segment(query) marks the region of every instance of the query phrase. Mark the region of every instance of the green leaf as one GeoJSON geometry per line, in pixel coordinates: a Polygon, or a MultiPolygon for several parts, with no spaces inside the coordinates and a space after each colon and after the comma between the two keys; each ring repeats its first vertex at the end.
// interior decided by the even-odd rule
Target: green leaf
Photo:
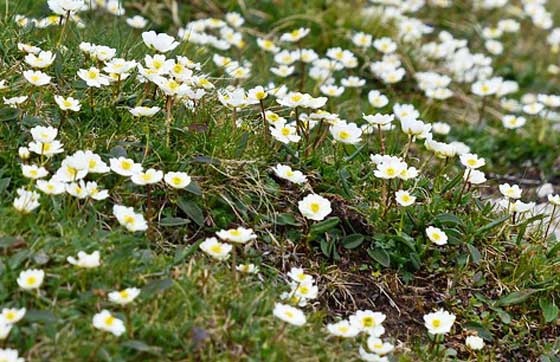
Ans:
{"type": "Polygon", "coordinates": [[[456,186],[462,180],[463,174],[461,173],[459,173],[456,177],[451,180],[441,189],[440,194],[444,194],[445,193],[449,190],[456,186]]]}
{"type": "Polygon", "coordinates": [[[386,250],[379,248],[375,248],[377,249],[369,249],[368,251],[368,255],[374,260],[380,264],[385,267],[389,267],[390,265],[390,256],[386,250]]]}
{"type": "Polygon", "coordinates": [[[147,297],[152,295],[158,293],[162,292],[169,288],[173,286],[173,280],[169,278],[164,278],[166,279],[155,280],[150,282],[142,289],[142,293],[143,297],[147,297]]]}
{"type": "Polygon", "coordinates": [[[156,355],[160,354],[161,352],[161,348],[156,346],[151,346],[142,341],[136,340],[129,340],[122,343],[122,346],[141,352],[150,353],[156,355]]]}
{"type": "Polygon", "coordinates": [[[478,235],[490,230],[491,229],[499,225],[510,218],[510,216],[508,215],[506,215],[485,225],[478,229],[474,234],[474,235],[478,235]]]}
{"type": "Polygon", "coordinates": [[[539,300],[539,304],[543,313],[543,316],[546,323],[549,323],[557,319],[559,311],[559,309],[552,300],[542,298],[540,299],[539,300]]]}
{"type": "Polygon", "coordinates": [[[190,223],[190,220],[182,218],[176,217],[168,217],[160,220],[159,225],[165,227],[169,227],[185,225],[190,223]]]}
{"type": "Polygon", "coordinates": [[[198,196],[200,196],[202,195],[202,191],[199,185],[195,181],[191,181],[187,186],[185,189],[187,191],[198,196]]]}
{"type": "Polygon", "coordinates": [[[2,236],[4,237],[0,237],[0,248],[7,248],[17,243],[18,241],[19,240],[15,237],[11,236],[2,236]]]}
{"type": "Polygon", "coordinates": [[[190,200],[186,200],[183,198],[177,199],[177,206],[191,219],[199,226],[204,226],[204,216],[202,211],[198,205],[194,201],[190,200]]]}
{"type": "Polygon", "coordinates": [[[175,265],[179,263],[184,261],[187,258],[195,253],[198,249],[200,245],[204,240],[205,239],[200,239],[189,247],[185,247],[181,249],[178,250],[175,255],[173,263],[175,265]]]}
{"type": "Polygon", "coordinates": [[[11,121],[17,119],[17,118],[19,114],[20,113],[18,109],[9,107],[7,108],[1,108],[0,111],[0,121],[11,121]]]}
{"type": "Polygon", "coordinates": [[[504,296],[498,300],[495,304],[497,306],[506,306],[518,304],[522,303],[528,299],[535,291],[533,290],[524,290],[520,291],[516,291],[504,296]]]}
{"type": "Polygon", "coordinates": [[[300,225],[292,214],[286,213],[280,213],[278,214],[277,214],[275,219],[271,220],[273,222],[277,225],[283,226],[285,225],[296,226],[300,226],[300,225]]]}
{"type": "Polygon", "coordinates": [[[25,315],[25,320],[26,320],[30,322],[37,322],[47,324],[51,324],[57,322],[58,319],[52,312],[44,310],[28,310],[25,315]]]}
{"type": "Polygon", "coordinates": [[[511,317],[509,313],[508,313],[504,310],[502,308],[490,307],[493,311],[495,311],[498,316],[502,322],[502,323],[506,324],[510,324],[511,322],[511,317]]]}
{"type": "Polygon", "coordinates": [[[312,225],[310,229],[310,235],[320,235],[325,233],[337,226],[341,220],[337,217],[332,217],[312,225]]]}
{"type": "Polygon", "coordinates": [[[456,216],[452,214],[448,213],[438,214],[434,219],[434,223],[447,226],[462,226],[463,222],[456,216]]]}
{"type": "Polygon", "coordinates": [[[365,239],[365,237],[361,234],[352,234],[343,238],[341,242],[343,247],[347,249],[354,249],[358,247],[362,244],[365,239]]]}
{"type": "Polygon", "coordinates": [[[467,247],[471,256],[472,259],[475,264],[478,265],[480,264],[481,257],[481,253],[480,252],[475,246],[471,244],[467,244],[467,247]]]}

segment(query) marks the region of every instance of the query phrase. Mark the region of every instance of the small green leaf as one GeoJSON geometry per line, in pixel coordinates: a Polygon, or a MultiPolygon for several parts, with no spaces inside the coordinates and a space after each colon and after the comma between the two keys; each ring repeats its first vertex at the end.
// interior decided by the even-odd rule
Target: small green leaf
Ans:
{"type": "Polygon", "coordinates": [[[379,248],[375,248],[377,249],[369,249],[368,251],[368,255],[374,260],[380,264],[385,267],[389,267],[390,265],[390,256],[386,250],[379,248]]]}
{"type": "Polygon", "coordinates": [[[14,108],[1,108],[0,111],[0,121],[9,121],[17,119],[20,113],[18,109],[14,108]]]}
{"type": "Polygon", "coordinates": [[[546,323],[552,322],[553,321],[557,319],[559,311],[559,309],[552,300],[551,300],[543,298],[539,299],[539,304],[543,313],[543,316],[546,323]]]}
{"type": "Polygon", "coordinates": [[[478,229],[475,233],[475,235],[478,235],[490,230],[491,229],[499,225],[510,218],[510,216],[508,215],[506,215],[485,225],[478,229]]]}
{"type": "Polygon", "coordinates": [[[339,224],[340,220],[338,217],[332,217],[312,225],[310,229],[310,234],[313,235],[320,235],[327,232],[335,227],[339,224]]]}
{"type": "Polygon", "coordinates": [[[142,295],[143,297],[147,297],[157,293],[162,292],[169,288],[173,286],[173,280],[169,278],[164,278],[166,279],[155,280],[148,283],[142,290],[142,295]]]}
{"type": "Polygon", "coordinates": [[[122,343],[122,346],[141,352],[150,353],[156,355],[160,354],[161,352],[161,348],[156,346],[151,346],[142,341],[136,340],[129,340],[122,343]]]}
{"type": "Polygon", "coordinates": [[[190,223],[190,220],[182,218],[176,217],[168,217],[160,220],[159,225],[165,227],[169,227],[185,225],[190,223]]]}
{"type": "Polygon", "coordinates": [[[352,234],[343,238],[341,242],[343,247],[347,249],[354,249],[358,247],[362,244],[365,239],[363,235],[359,234],[352,234]]]}
{"type": "Polygon", "coordinates": [[[520,291],[516,291],[504,296],[498,300],[495,304],[497,306],[506,306],[518,304],[522,303],[528,299],[535,291],[533,290],[524,290],[520,291]]]}
{"type": "Polygon", "coordinates": [[[191,219],[199,226],[204,226],[204,216],[202,211],[198,205],[194,201],[190,200],[186,200],[183,198],[177,199],[177,206],[191,219]]]}
{"type": "Polygon", "coordinates": [[[58,319],[52,312],[44,310],[28,310],[25,315],[25,319],[30,322],[37,322],[46,324],[50,324],[55,323],[58,319]]]}
{"type": "Polygon", "coordinates": [[[475,246],[471,244],[467,244],[467,247],[471,256],[472,259],[475,264],[478,265],[480,264],[481,256],[480,252],[475,246]]]}

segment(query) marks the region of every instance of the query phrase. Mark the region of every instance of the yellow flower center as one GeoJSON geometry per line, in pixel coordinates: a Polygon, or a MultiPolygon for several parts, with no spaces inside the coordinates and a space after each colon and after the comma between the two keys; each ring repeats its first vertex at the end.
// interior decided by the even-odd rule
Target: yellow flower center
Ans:
{"type": "Polygon", "coordinates": [[[220,244],[216,244],[212,246],[211,245],[210,250],[213,252],[217,254],[222,253],[222,249],[223,250],[221,245],[220,244]]]}
{"type": "Polygon", "coordinates": [[[314,202],[310,204],[310,208],[313,213],[317,213],[320,209],[320,205],[319,204],[314,202]]]}
{"type": "Polygon", "coordinates": [[[373,327],[375,325],[375,321],[373,317],[371,317],[367,316],[369,317],[365,317],[362,319],[362,323],[364,327],[373,327]]]}

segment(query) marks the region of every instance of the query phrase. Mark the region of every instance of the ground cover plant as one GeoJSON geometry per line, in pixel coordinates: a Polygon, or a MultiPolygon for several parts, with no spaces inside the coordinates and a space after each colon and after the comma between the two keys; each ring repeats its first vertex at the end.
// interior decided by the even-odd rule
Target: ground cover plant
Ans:
{"type": "Polygon", "coordinates": [[[340,0],[232,1],[2,0],[0,6],[0,344],[1,361],[559,361],[559,190],[560,93],[558,89],[560,38],[558,3],[544,0],[340,0]]]}

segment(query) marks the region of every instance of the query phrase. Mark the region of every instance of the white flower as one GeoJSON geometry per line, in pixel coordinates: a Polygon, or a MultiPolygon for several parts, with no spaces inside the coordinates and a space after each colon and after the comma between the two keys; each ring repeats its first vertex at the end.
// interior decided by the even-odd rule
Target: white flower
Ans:
{"type": "Polygon", "coordinates": [[[521,198],[522,189],[519,186],[515,184],[511,185],[507,183],[503,184],[499,185],[499,190],[502,194],[503,195],[510,199],[517,199],[521,198]]]}
{"type": "Polygon", "coordinates": [[[254,274],[258,273],[259,269],[258,267],[253,264],[240,264],[236,266],[236,270],[241,272],[244,273],[250,274],[254,274]]]}
{"type": "Polygon", "coordinates": [[[24,102],[28,99],[28,96],[21,96],[17,97],[7,98],[3,97],[3,100],[5,105],[14,106],[20,104],[24,102]]]}
{"type": "Polygon", "coordinates": [[[359,348],[359,353],[360,357],[363,361],[370,362],[389,362],[389,359],[385,356],[379,356],[378,354],[372,353],[368,353],[361,345],[359,348]]]}
{"type": "Polygon", "coordinates": [[[372,115],[367,115],[363,114],[362,116],[364,120],[365,120],[370,124],[378,126],[384,126],[388,125],[392,123],[394,119],[394,115],[390,115],[377,113],[378,114],[372,115]]]}
{"type": "Polygon", "coordinates": [[[278,318],[285,322],[289,323],[296,326],[303,326],[306,322],[306,318],[304,313],[300,309],[287,305],[280,303],[276,303],[273,311],[273,315],[278,318]]]}
{"type": "Polygon", "coordinates": [[[129,111],[132,115],[136,117],[140,117],[144,116],[149,117],[153,116],[161,110],[161,108],[156,106],[152,107],[151,107],[137,106],[139,107],[131,108],[129,111]]]}
{"type": "Polygon", "coordinates": [[[307,182],[307,178],[302,172],[297,170],[293,170],[290,166],[278,164],[273,168],[274,173],[281,178],[297,184],[301,184],[307,182]]]}
{"type": "Polygon", "coordinates": [[[152,168],[145,171],[141,171],[131,176],[131,180],[134,184],[139,185],[144,185],[153,184],[157,183],[161,181],[163,177],[163,172],[152,168]]]}
{"type": "Polygon", "coordinates": [[[13,203],[13,207],[18,211],[25,214],[29,213],[35,209],[40,206],[39,199],[40,195],[36,192],[32,191],[28,191],[23,188],[18,188],[16,192],[18,196],[14,199],[13,203]]]}
{"type": "Polygon", "coordinates": [[[249,228],[239,227],[235,229],[221,230],[215,233],[221,240],[243,244],[248,242],[248,241],[256,239],[257,235],[249,228]]]}
{"type": "Polygon", "coordinates": [[[232,249],[232,245],[224,243],[219,242],[215,237],[207,238],[207,239],[199,245],[200,249],[210,256],[218,260],[224,260],[228,258],[230,253],[232,249]]]}
{"type": "Polygon", "coordinates": [[[309,194],[300,201],[298,203],[298,208],[302,215],[307,218],[312,220],[319,221],[323,220],[327,216],[332,212],[331,205],[329,200],[319,195],[315,194],[309,194]]]}
{"type": "Polygon", "coordinates": [[[405,207],[408,206],[412,205],[416,201],[416,197],[412,195],[407,191],[402,190],[398,190],[395,194],[395,198],[398,204],[405,207]]]}
{"type": "Polygon", "coordinates": [[[474,351],[481,350],[484,346],[484,341],[481,337],[475,336],[467,336],[465,340],[465,342],[466,346],[472,350],[476,350],[474,351]]]}
{"type": "Polygon", "coordinates": [[[21,165],[23,176],[34,180],[42,178],[48,175],[48,171],[43,167],[41,167],[34,165],[28,165],[24,164],[22,165],[21,165]]]}
{"type": "Polygon", "coordinates": [[[109,195],[108,190],[100,190],[98,187],[97,183],[92,181],[88,181],[86,184],[86,189],[88,197],[89,197],[95,200],[103,200],[109,197],[109,195]]]}
{"type": "Polygon", "coordinates": [[[328,332],[333,335],[338,337],[351,338],[357,336],[360,332],[360,330],[351,324],[348,320],[343,320],[336,323],[328,324],[327,327],[328,332]]]}
{"type": "Polygon", "coordinates": [[[3,321],[1,321],[10,324],[14,324],[18,322],[25,316],[26,312],[26,308],[16,309],[18,308],[3,308],[0,317],[3,321]]]}
{"type": "Polygon", "coordinates": [[[374,312],[370,310],[358,310],[355,314],[349,317],[349,320],[352,325],[361,331],[367,332],[370,335],[378,337],[384,334],[385,330],[382,325],[382,324],[386,318],[386,314],[379,312],[374,312]]]}
{"type": "Polygon", "coordinates": [[[470,169],[466,169],[462,178],[471,184],[481,184],[487,181],[484,172],[476,170],[470,169]],[[468,181],[467,179],[468,176],[468,181]]]}
{"type": "Polygon", "coordinates": [[[292,267],[288,273],[287,274],[288,277],[294,281],[298,283],[312,283],[314,282],[314,278],[310,275],[306,274],[302,268],[292,267]]]}
{"type": "Polygon", "coordinates": [[[290,31],[292,32],[282,34],[280,38],[280,41],[289,42],[297,42],[299,41],[308,34],[309,34],[310,30],[309,28],[300,28],[290,31]]]}
{"type": "Polygon", "coordinates": [[[137,29],[141,29],[145,27],[146,26],[148,21],[143,17],[138,15],[131,17],[126,19],[127,24],[132,27],[137,29]]]}
{"type": "Polygon", "coordinates": [[[23,289],[26,290],[37,289],[42,285],[44,278],[45,274],[43,270],[29,269],[30,270],[25,270],[20,273],[17,280],[17,284],[23,289]]]}
{"type": "Polygon", "coordinates": [[[134,300],[140,293],[140,289],[136,288],[127,288],[120,291],[114,291],[109,293],[108,296],[110,301],[117,304],[121,305],[125,305],[128,304],[134,300]]]}
{"type": "Polygon", "coordinates": [[[67,110],[76,111],[74,112],[80,111],[81,107],[79,100],[75,99],[71,97],[64,98],[64,97],[57,95],[54,96],[55,101],[61,110],[65,111],[67,110]]]}
{"type": "Polygon", "coordinates": [[[63,16],[67,14],[68,12],[73,13],[83,9],[85,6],[84,0],[48,0],[47,2],[49,7],[55,14],[63,16]]]}
{"type": "Polygon", "coordinates": [[[373,90],[368,93],[368,100],[371,105],[376,108],[381,108],[385,106],[389,103],[389,101],[387,97],[376,90],[373,90]]]}
{"type": "Polygon", "coordinates": [[[504,115],[506,116],[502,117],[502,121],[504,128],[511,129],[516,129],[524,126],[527,120],[523,117],[514,115],[504,115]]]}
{"type": "Polygon", "coordinates": [[[142,33],[142,38],[145,44],[151,49],[153,49],[161,53],[165,53],[172,50],[176,48],[180,44],[173,37],[165,33],[160,33],[158,34],[154,31],[150,31],[142,33]]]}
{"type": "Polygon", "coordinates": [[[548,196],[547,194],[548,201],[554,205],[559,206],[560,206],[560,195],[556,194],[555,195],[551,194],[549,194],[548,196]]]}
{"type": "Polygon", "coordinates": [[[138,231],[143,231],[147,230],[148,226],[145,220],[143,215],[135,213],[133,208],[120,205],[113,205],[113,214],[117,219],[120,224],[125,227],[129,231],[133,232],[138,231]]]}
{"type": "Polygon", "coordinates": [[[485,165],[485,161],[484,158],[480,158],[475,154],[467,153],[465,153],[460,155],[460,160],[461,162],[466,168],[471,169],[477,169],[485,165]]]}
{"type": "Polygon", "coordinates": [[[287,144],[292,142],[295,143],[299,142],[301,138],[297,133],[296,127],[291,124],[281,124],[270,127],[271,135],[278,141],[287,144]]]}
{"type": "Polygon", "coordinates": [[[424,315],[423,320],[424,318],[425,326],[430,334],[445,334],[449,333],[455,321],[456,317],[452,314],[442,309],[438,310],[438,311],[424,315]]]}
{"type": "Polygon", "coordinates": [[[165,174],[164,179],[165,183],[172,187],[173,188],[178,189],[182,189],[186,187],[191,183],[191,179],[186,173],[182,172],[169,172],[165,174]]]}
{"type": "Polygon", "coordinates": [[[436,227],[430,226],[426,228],[426,234],[431,241],[437,245],[441,246],[447,244],[448,238],[446,234],[440,229],[436,227]]]}
{"type": "Polygon", "coordinates": [[[27,54],[24,59],[26,63],[35,68],[47,68],[53,63],[55,59],[55,55],[50,51],[41,51],[37,54],[27,54]]]}
{"type": "Polygon", "coordinates": [[[47,143],[54,141],[57,135],[58,131],[56,128],[50,127],[36,126],[30,130],[30,132],[33,138],[36,142],[47,143]]]}
{"type": "Polygon", "coordinates": [[[85,81],[88,87],[94,87],[99,88],[102,86],[106,86],[110,84],[110,81],[108,76],[101,74],[100,70],[94,67],[90,67],[89,69],[81,69],[76,73],[81,79],[85,81]]]}
{"type": "Polygon", "coordinates": [[[400,177],[403,172],[406,172],[407,168],[407,164],[399,159],[395,157],[388,157],[377,164],[377,168],[374,172],[375,177],[385,179],[391,179],[395,178],[400,177]]]}
{"type": "Polygon", "coordinates": [[[67,261],[71,264],[83,268],[91,269],[100,266],[100,252],[95,250],[92,254],[88,254],[83,251],[79,251],[77,255],[77,259],[71,256],[67,257],[67,261]]]}
{"type": "Polygon", "coordinates": [[[142,168],[141,164],[137,163],[130,159],[123,157],[113,158],[109,159],[110,165],[111,170],[119,175],[128,177],[138,173],[142,172],[142,168]]]}
{"type": "MultiPolygon", "coordinates": [[[[7,323],[4,321],[0,321],[0,341],[2,341],[6,339],[10,333],[13,326],[13,324],[7,323]]],[[[1,351],[2,351],[0,348],[0,357],[2,357],[6,358],[6,355],[2,356],[1,351]]],[[[20,362],[19,361],[23,362],[23,359],[19,359],[16,361],[20,362]]],[[[10,360],[7,361],[11,362],[10,360]]]]}
{"type": "MultiPolygon", "coordinates": [[[[0,361],[11,362],[25,362],[25,360],[23,357],[19,357],[19,354],[17,350],[11,349],[7,348],[9,349],[0,349],[0,361]]],[[[11,330],[11,325],[8,329],[8,332],[10,328],[11,330]]],[[[7,333],[6,336],[7,338],[7,333]]]]}
{"type": "Polygon", "coordinates": [[[89,196],[89,194],[85,183],[84,180],[80,180],[77,182],[73,182],[65,185],[66,191],[69,195],[73,196],[79,199],[84,199],[89,196]]]}
{"type": "Polygon", "coordinates": [[[375,353],[380,356],[385,355],[393,351],[394,349],[394,345],[388,342],[384,342],[379,338],[372,336],[370,336],[367,340],[367,346],[370,351],[375,353]]]}
{"type": "Polygon", "coordinates": [[[124,325],[123,321],[113,316],[110,312],[106,310],[102,310],[101,312],[94,315],[92,322],[94,327],[103,331],[109,332],[118,337],[124,333],[126,329],[124,325]]]}
{"type": "Polygon", "coordinates": [[[389,54],[394,52],[397,48],[397,44],[391,39],[387,37],[377,39],[373,42],[373,46],[379,51],[385,54],[389,54]]]}
{"type": "Polygon", "coordinates": [[[28,70],[23,72],[23,75],[26,80],[30,83],[35,86],[42,86],[46,85],[50,83],[51,77],[44,73],[40,71],[39,71],[28,70]]]}
{"type": "Polygon", "coordinates": [[[449,124],[442,122],[436,122],[432,124],[432,131],[437,134],[445,135],[449,134],[451,127],[449,124]]]}
{"type": "Polygon", "coordinates": [[[354,123],[348,123],[338,122],[331,126],[329,130],[334,139],[342,143],[349,144],[358,144],[361,140],[362,130],[354,123]]]}

